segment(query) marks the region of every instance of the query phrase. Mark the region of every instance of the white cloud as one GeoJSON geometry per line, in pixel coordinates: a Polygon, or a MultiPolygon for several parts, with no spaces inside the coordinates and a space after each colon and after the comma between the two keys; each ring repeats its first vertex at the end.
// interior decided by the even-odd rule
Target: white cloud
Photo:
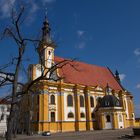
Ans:
{"type": "Polygon", "coordinates": [[[80,42],[76,47],[80,49],[81,49],[85,48],[86,44],[85,42],[80,42]]]}
{"type": "Polygon", "coordinates": [[[2,18],[6,18],[10,17],[11,9],[14,7],[15,3],[16,0],[0,0],[0,13],[2,18]]]}
{"type": "Polygon", "coordinates": [[[138,48],[134,50],[134,54],[137,56],[140,56],[140,48],[138,48]]]}
{"type": "Polygon", "coordinates": [[[135,88],[140,89],[140,83],[135,86],[137,87],[135,88]]]}
{"type": "Polygon", "coordinates": [[[85,32],[82,30],[78,30],[77,33],[78,37],[79,37],[83,36],[85,32]]]}
{"type": "Polygon", "coordinates": [[[26,21],[26,25],[28,25],[32,24],[36,17],[35,15],[38,10],[39,10],[39,6],[34,2],[36,1],[29,1],[28,4],[30,7],[28,12],[28,16],[26,17],[27,23],[26,21]]]}
{"type": "Polygon", "coordinates": [[[34,13],[39,9],[38,5],[34,2],[32,0],[31,5],[30,13],[34,13]]]}
{"type": "Polygon", "coordinates": [[[126,75],[124,74],[119,74],[120,80],[123,81],[126,77],[126,75]]]}
{"type": "MultiPolygon", "coordinates": [[[[0,17],[5,18],[9,18],[11,13],[12,8],[15,9],[17,9],[18,1],[14,0],[0,0],[0,17]]],[[[36,17],[32,14],[35,14],[39,8],[39,7],[35,1],[36,0],[31,0],[33,1],[22,1],[24,6],[25,3],[25,7],[27,5],[26,9],[27,13],[26,19],[28,20],[27,24],[29,24],[33,22],[35,18],[36,17]]]]}
{"type": "Polygon", "coordinates": [[[50,4],[56,1],[57,0],[42,0],[42,1],[44,5],[49,4],[50,4]]]}

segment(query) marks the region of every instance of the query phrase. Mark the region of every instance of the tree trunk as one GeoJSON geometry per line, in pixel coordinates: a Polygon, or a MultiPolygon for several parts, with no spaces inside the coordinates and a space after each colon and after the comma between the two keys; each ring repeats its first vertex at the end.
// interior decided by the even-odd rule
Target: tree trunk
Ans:
{"type": "Polygon", "coordinates": [[[6,140],[12,140],[12,133],[13,119],[13,114],[14,116],[12,109],[13,111],[13,105],[11,105],[11,109],[10,114],[8,119],[7,130],[6,136],[6,140]]]}
{"type": "Polygon", "coordinates": [[[15,75],[13,84],[12,93],[12,100],[10,113],[8,121],[7,129],[6,140],[12,140],[13,134],[13,130],[14,132],[13,127],[13,122],[15,115],[16,111],[15,113],[16,109],[15,107],[16,103],[15,105],[16,101],[16,95],[18,84],[18,79],[19,73],[21,62],[21,61],[23,54],[24,51],[20,48],[19,49],[19,54],[16,66],[15,75]]]}

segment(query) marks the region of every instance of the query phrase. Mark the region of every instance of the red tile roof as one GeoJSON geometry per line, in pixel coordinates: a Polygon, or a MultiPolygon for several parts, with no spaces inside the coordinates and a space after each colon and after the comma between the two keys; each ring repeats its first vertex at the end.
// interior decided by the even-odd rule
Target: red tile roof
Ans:
{"type": "Polygon", "coordinates": [[[8,101],[4,99],[0,98],[0,104],[10,104],[10,101],[8,101]]]}
{"type": "MultiPolygon", "coordinates": [[[[97,86],[97,85],[102,87],[106,87],[108,83],[111,88],[117,90],[122,90],[122,87],[117,81],[110,70],[108,68],[95,65],[93,65],[77,61],[70,62],[74,67],[74,68],[68,64],[62,67],[62,69],[60,69],[60,73],[59,73],[61,77],[64,77],[64,81],[65,83],[80,84],[86,86],[97,86]]],[[[55,55],[55,62],[59,62],[65,60],[64,58],[56,57],[55,55]]]]}

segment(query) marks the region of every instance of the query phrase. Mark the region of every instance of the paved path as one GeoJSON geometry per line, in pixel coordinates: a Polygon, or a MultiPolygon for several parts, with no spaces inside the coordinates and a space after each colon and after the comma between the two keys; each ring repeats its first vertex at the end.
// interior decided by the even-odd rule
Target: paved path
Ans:
{"type": "MultiPolygon", "coordinates": [[[[53,134],[50,136],[43,136],[37,135],[33,136],[19,135],[18,135],[16,139],[13,140],[119,140],[119,137],[123,136],[121,135],[129,134],[133,134],[132,129],[124,129],[122,130],[99,130],[93,131],[77,132],[73,132],[61,133],[57,133],[53,134]]],[[[140,140],[140,136],[139,138],[137,137],[138,138],[134,138],[134,140],[140,140]]],[[[121,139],[124,140],[128,140],[126,139],[121,139]]]]}

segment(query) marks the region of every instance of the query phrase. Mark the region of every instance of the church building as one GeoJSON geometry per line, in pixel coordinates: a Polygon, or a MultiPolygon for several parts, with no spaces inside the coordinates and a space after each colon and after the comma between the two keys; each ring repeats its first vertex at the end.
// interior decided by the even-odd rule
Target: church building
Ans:
{"type": "MultiPolygon", "coordinates": [[[[121,129],[130,127],[134,125],[135,120],[134,111],[133,98],[132,94],[125,89],[121,84],[118,71],[114,75],[108,67],[105,67],[89,64],[75,60],[74,60],[60,68],[58,68],[54,71],[50,80],[41,80],[33,85],[32,89],[34,92],[31,96],[31,101],[30,114],[32,114],[29,121],[33,131],[39,133],[46,131],[57,132],[76,131],[80,131],[102,129],[121,129]],[[61,77],[61,80],[52,80],[59,77],[61,77]]],[[[31,64],[28,69],[29,71],[30,81],[34,80],[40,76],[41,76],[42,68],[41,62],[45,68],[49,69],[55,65],[66,60],[63,58],[56,56],[55,55],[56,44],[53,41],[50,34],[50,28],[48,20],[46,19],[43,24],[42,33],[42,43],[39,44],[38,49],[38,54],[42,61],[37,64],[31,64]]],[[[49,77],[50,72],[45,76],[49,77]]],[[[27,116],[26,117],[22,120],[26,120],[27,116]]],[[[27,115],[27,113],[24,114],[27,115]]],[[[25,123],[22,124],[25,125],[25,123]]]]}

